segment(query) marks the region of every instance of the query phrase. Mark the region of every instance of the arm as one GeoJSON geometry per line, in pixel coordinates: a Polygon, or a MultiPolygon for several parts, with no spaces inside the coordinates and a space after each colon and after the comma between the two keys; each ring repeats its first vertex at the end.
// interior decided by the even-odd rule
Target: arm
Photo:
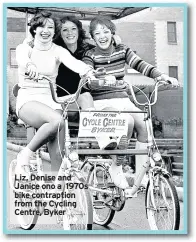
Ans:
{"type": "Polygon", "coordinates": [[[59,60],[61,62],[66,66],[73,71],[77,73],[81,76],[83,76],[87,75],[90,70],[92,70],[92,68],[83,62],[79,60],[78,60],[70,54],[68,50],[59,46],[57,46],[57,57],[59,60]]]}
{"type": "Polygon", "coordinates": [[[16,60],[19,66],[26,68],[29,63],[32,63],[30,57],[30,55],[32,48],[26,44],[21,44],[17,46],[16,51],[16,60]]]}
{"type": "Polygon", "coordinates": [[[155,78],[162,75],[163,74],[159,71],[152,65],[148,63],[143,60],[137,55],[129,48],[127,48],[125,57],[126,59],[126,63],[132,68],[136,70],[142,74],[146,76],[151,78],[155,78]]]}
{"type": "Polygon", "coordinates": [[[127,48],[126,51],[126,62],[129,66],[146,76],[154,79],[157,81],[161,80],[166,82],[170,82],[172,85],[173,86],[179,86],[179,83],[177,79],[169,77],[168,75],[164,74],[157,69],[157,68],[141,59],[138,55],[137,55],[129,48],[127,48]]]}
{"type": "Polygon", "coordinates": [[[36,81],[38,77],[38,74],[36,65],[32,62],[30,58],[32,50],[32,49],[28,44],[24,42],[24,43],[17,46],[16,51],[16,60],[18,64],[18,66],[24,68],[25,72],[27,72],[29,77],[35,80],[36,81]]]}
{"type": "MultiPolygon", "coordinates": [[[[84,86],[88,89],[94,90],[99,89],[99,87],[103,86],[105,84],[105,80],[103,78],[101,79],[102,76],[106,76],[104,72],[103,75],[100,72],[100,77],[101,78],[97,79],[93,76],[91,76],[90,81],[91,82],[89,82],[84,86]]],[[[93,50],[90,50],[85,52],[82,60],[88,65],[94,69],[93,52],[93,50]]]]}

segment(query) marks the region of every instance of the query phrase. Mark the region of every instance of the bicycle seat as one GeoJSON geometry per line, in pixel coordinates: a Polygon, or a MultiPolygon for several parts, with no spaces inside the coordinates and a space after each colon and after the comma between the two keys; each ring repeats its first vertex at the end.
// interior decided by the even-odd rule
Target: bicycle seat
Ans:
{"type": "Polygon", "coordinates": [[[17,84],[16,83],[13,87],[12,92],[15,97],[19,96],[18,95],[18,92],[21,87],[17,84]]]}
{"type": "MultiPolygon", "coordinates": [[[[17,84],[16,83],[13,87],[12,92],[15,98],[16,97],[18,96],[18,91],[19,91],[21,87],[17,84]]],[[[26,128],[30,128],[32,127],[28,125],[19,118],[18,119],[17,123],[20,125],[24,125],[26,128]]]]}

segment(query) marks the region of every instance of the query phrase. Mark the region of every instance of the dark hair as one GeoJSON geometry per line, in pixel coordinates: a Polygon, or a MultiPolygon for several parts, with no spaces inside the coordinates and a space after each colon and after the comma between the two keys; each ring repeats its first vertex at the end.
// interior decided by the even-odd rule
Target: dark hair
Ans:
{"type": "MultiPolygon", "coordinates": [[[[65,22],[69,21],[73,23],[77,26],[78,30],[78,41],[77,41],[79,46],[83,45],[84,41],[86,38],[86,33],[84,29],[82,27],[82,22],[78,20],[75,16],[66,16],[60,19],[60,25],[58,27],[59,29],[59,33],[62,27],[62,24],[67,23],[65,22]]],[[[61,34],[58,34],[58,36],[55,41],[55,43],[63,47],[66,47],[66,45],[63,40],[61,34]]]]}
{"type": "Polygon", "coordinates": [[[57,20],[53,17],[51,12],[43,11],[40,12],[36,14],[35,15],[30,21],[28,24],[30,27],[29,32],[30,30],[30,32],[34,39],[35,33],[35,31],[37,27],[42,26],[44,25],[46,20],[48,19],[52,19],[54,21],[55,29],[55,34],[53,38],[57,37],[56,36],[57,30],[57,20]]]}
{"type": "Polygon", "coordinates": [[[92,38],[93,38],[93,32],[98,24],[100,24],[106,26],[109,30],[110,28],[111,33],[114,34],[115,34],[116,28],[115,24],[109,19],[101,16],[99,16],[97,17],[92,19],[90,23],[89,31],[92,38]]]}

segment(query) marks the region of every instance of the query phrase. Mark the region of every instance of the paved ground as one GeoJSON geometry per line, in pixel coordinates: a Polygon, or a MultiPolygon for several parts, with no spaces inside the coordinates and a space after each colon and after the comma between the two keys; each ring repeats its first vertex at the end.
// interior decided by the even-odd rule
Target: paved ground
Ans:
{"type": "MultiPolygon", "coordinates": [[[[134,198],[127,200],[124,209],[121,211],[116,213],[112,222],[108,227],[99,226],[95,224],[93,226],[93,230],[150,230],[147,220],[145,216],[144,199],[144,195],[140,194],[137,198],[134,198]]],[[[7,207],[7,228],[12,230],[12,229],[16,230],[20,229],[18,225],[17,219],[14,213],[14,196],[12,191],[9,191],[12,189],[7,188],[8,192],[7,207]]],[[[38,220],[34,230],[61,230],[62,228],[61,226],[56,224],[56,220],[55,217],[50,217],[43,214],[38,220]]],[[[16,153],[8,150],[7,155],[7,160],[9,165],[11,160],[15,158],[16,153]]],[[[183,229],[183,203],[181,203],[181,218],[180,229],[183,229]]]]}

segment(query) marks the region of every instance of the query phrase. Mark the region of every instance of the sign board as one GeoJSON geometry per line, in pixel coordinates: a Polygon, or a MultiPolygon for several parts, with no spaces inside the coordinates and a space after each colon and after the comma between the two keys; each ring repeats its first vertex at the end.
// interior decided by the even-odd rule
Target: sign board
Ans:
{"type": "Polygon", "coordinates": [[[93,111],[89,112],[81,112],[80,115],[79,133],[78,136],[81,137],[86,137],[109,136],[118,136],[127,135],[128,127],[128,121],[126,117],[130,114],[128,114],[122,113],[108,112],[100,112],[93,111]]]}

